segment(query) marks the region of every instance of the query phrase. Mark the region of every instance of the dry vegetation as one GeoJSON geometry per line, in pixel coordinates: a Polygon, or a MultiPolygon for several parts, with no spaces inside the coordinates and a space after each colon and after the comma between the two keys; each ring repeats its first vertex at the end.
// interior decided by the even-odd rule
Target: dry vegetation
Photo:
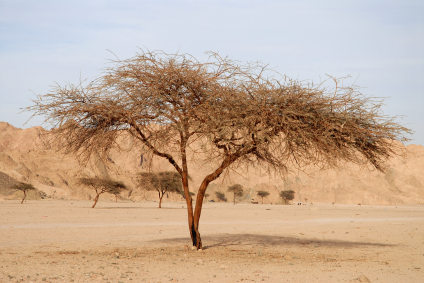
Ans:
{"type": "Polygon", "coordinates": [[[199,230],[199,223],[204,196],[209,184],[229,169],[250,166],[261,167],[279,173],[285,173],[293,163],[298,170],[312,165],[321,168],[338,168],[343,161],[358,164],[370,164],[379,170],[385,171],[384,162],[392,155],[399,154],[399,147],[394,141],[405,141],[404,134],[410,131],[382,113],[380,101],[364,96],[354,87],[340,87],[340,80],[334,79],[335,89],[326,89],[322,84],[316,85],[278,77],[260,63],[245,64],[211,53],[208,62],[200,62],[188,54],[171,55],[160,52],[142,52],[127,60],[117,60],[97,79],[84,85],[56,86],[51,93],[39,96],[27,110],[46,117],[47,121],[54,124],[57,141],[67,153],[76,153],[82,161],[87,162],[92,155],[99,153],[104,160],[112,149],[119,149],[117,139],[125,132],[137,140],[133,145],[139,147],[142,152],[168,160],[181,177],[187,206],[189,229],[193,245],[201,250],[202,246],[199,230]],[[198,191],[196,204],[193,208],[188,182],[187,149],[195,141],[203,146],[197,152],[196,159],[215,164],[215,169],[203,179],[198,191]]]}
{"type": "Polygon", "coordinates": [[[80,184],[84,186],[90,187],[95,190],[96,194],[92,208],[94,208],[99,200],[100,194],[107,193],[113,194],[116,196],[122,192],[123,190],[127,190],[127,188],[122,182],[104,179],[96,178],[81,178],[79,181],[80,184]]]}
{"type": "Polygon", "coordinates": [[[280,196],[283,200],[285,204],[286,204],[290,203],[288,202],[294,199],[295,193],[293,190],[285,190],[287,191],[282,191],[280,192],[280,196]]]}
{"type": "Polygon", "coordinates": [[[263,203],[263,198],[268,196],[270,193],[266,191],[259,191],[258,190],[257,195],[262,198],[262,205],[263,203]]]}
{"type": "Polygon", "coordinates": [[[138,175],[139,180],[139,184],[142,189],[148,191],[157,191],[159,198],[159,208],[161,208],[162,200],[166,193],[177,193],[181,194],[182,192],[181,176],[176,172],[160,172],[156,173],[148,172],[143,172],[138,175]]]}
{"type": "Polygon", "coordinates": [[[243,195],[243,188],[240,184],[236,184],[231,186],[230,186],[227,191],[233,194],[233,202],[235,206],[235,198],[243,195]]]}
{"type": "Polygon", "coordinates": [[[22,199],[21,203],[22,205],[24,201],[27,196],[27,191],[34,191],[37,189],[32,185],[27,183],[21,182],[16,183],[18,184],[13,184],[11,187],[11,189],[15,190],[22,191],[24,195],[22,199]]]}

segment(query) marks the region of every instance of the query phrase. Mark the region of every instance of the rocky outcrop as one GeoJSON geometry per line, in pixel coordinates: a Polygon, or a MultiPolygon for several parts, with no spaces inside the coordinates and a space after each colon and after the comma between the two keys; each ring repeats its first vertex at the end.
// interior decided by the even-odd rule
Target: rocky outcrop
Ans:
{"type": "MultiPolygon", "coordinates": [[[[233,199],[227,191],[228,186],[239,182],[244,188],[244,196],[235,199],[240,202],[248,202],[253,199],[262,203],[256,192],[260,190],[268,191],[270,195],[264,198],[264,203],[281,203],[278,195],[281,190],[295,190],[295,201],[313,203],[329,203],[391,205],[424,203],[424,147],[420,145],[407,145],[407,157],[394,157],[388,163],[389,171],[385,174],[371,168],[364,168],[347,164],[344,169],[336,170],[318,171],[310,169],[296,174],[292,172],[286,176],[273,177],[255,168],[245,172],[231,171],[212,183],[207,192],[209,195],[208,200],[216,200],[215,191],[226,193],[228,199],[233,199]]],[[[122,140],[123,148],[129,150],[112,151],[107,161],[103,162],[98,157],[94,157],[84,167],[72,156],[63,154],[50,144],[50,132],[40,127],[25,129],[16,128],[6,122],[0,122],[0,171],[18,181],[29,182],[52,198],[88,199],[92,193],[78,185],[77,179],[81,177],[94,176],[123,181],[132,191],[131,198],[135,200],[157,200],[156,193],[142,191],[137,187],[136,174],[147,169],[140,164],[141,151],[136,147],[130,147],[134,143],[130,140],[122,140]]],[[[191,162],[189,166],[191,178],[190,189],[195,193],[203,178],[213,170],[212,165],[199,162],[191,162]]],[[[164,160],[155,163],[154,170],[172,170],[171,166],[164,160]]],[[[180,195],[169,194],[163,201],[183,200],[180,195]]]]}

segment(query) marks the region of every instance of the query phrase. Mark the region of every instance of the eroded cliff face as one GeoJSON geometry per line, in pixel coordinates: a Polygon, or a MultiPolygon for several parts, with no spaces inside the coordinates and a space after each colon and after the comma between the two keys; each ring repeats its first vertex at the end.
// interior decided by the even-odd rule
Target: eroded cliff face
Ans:
{"type": "MultiPolygon", "coordinates": [[[[292,190],[296,192],[294,201],[299,202],[325,203],[366,204],[384,205],[424,203],[424,147],[420,145],[407,145],[407,158],[395,157],[388,162],[389,170],[386,174],[374,170],[347,164],[344,169],[321,171],[310,169],[298,174],[291,173],[286,176],[278,177],[269,176],[257,169],[251,169],[247,172],[230,172],[212,183],[207,192],[209,195],[208,200],[216,200],[215,191],[226,193],[228,199],[232,199],[227,190],[229,185],[238,183],[244,186],[244,196],[235,199],[240,202],[261,201],[256,192],[260,190],[268,191],[270,195],[264,198],[264,203],[280,203],[279,192],[283,190],[292,190]]],[[[139,148],[131,146],[132,140],[121,140],[124,150],[120,152],[114,151],[110,153],[108,161],[104,162],[95,156],[83,167],[75,157],[58,152],[50,142],[51,134],[40,126],[22,130],[4,122],[0,122],[0,171],[17,181],[32,183],[37,189],[46,193],[49,197],[69,199],[89,199],[94,193],[77,185],[77,179],[81,177],[100,177],[123,181],[132,191],[130,198],[126,192],[122,197],[137,200],[157,200],[155,192],[144,192],[137,187],[136,174],[145,170],[145,166],[140,165],[141,152],[139,148]]],[[[189,168],[191,177],[190,190],[196,192],[203,178],[213,170],[212,165],[199,162],[190,162],[189,168]]],[[[156,160],[154,170],[172,170],[171,166],[164,160],[156,160]]],[[[169,194],[163,201],[173,201],[182,200],[181,195],[169,194]]],[[[13,195],[3,193],[0,198],[8,199],[13,195]]],[[[0,189],[8,186],[0,180],[0,189]]],[[[114,196],[105,196],[101,198],[114,199],[114,196]]]]}

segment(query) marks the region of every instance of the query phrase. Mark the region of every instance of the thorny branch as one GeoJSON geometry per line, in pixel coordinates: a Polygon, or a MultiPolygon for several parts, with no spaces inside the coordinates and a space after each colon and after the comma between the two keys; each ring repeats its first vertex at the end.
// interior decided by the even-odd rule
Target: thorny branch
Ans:
{"type": "Polygon", "coordinates": [[[382,172],[386,169],[384,163],[390,156],[402,154],[400,143],[408,140],[405,136],[410,130],[395,122],[396,118],[384,115],[381,110],[382,101],[362,95],[356,86],[344,87],[339,79],[331,77],[337,86],[333,89],[326,89],[323,84],[315,85],[282,77],[259,62],[245,64],[211,53],[207,62],[201,63],[189,54],[170,54],[142,50],[139,54],[127,60],[115,59],[99,78],[84,85],[56,85],[50,93],[38,96],[33,105],[24,109],[46,117],[46,121],[53,123],[56,141],[65,152],[76,154],[81,161],[88,162],[91,155],[99,153],[106,160],[111,149],[120,149],[118,140],[126,135],[138,138],[140,149],[168,160],[182,177],[184,190],[187,197],[190,231],[194,244],[199,247],[198,221],[204,194],[208,184],[220,176],[225,170],[257,166],[285,174],[289,168],[301,169],[311,165],[321,168],[340,167],[343,162],[351,162],[357,164],[370,164],[382,172]],[[188,188],[187,149],[192,143],[197,143],[196,159],[215,164],[215,171],[206,176],[199,190],[194,217],[188,188]]]}

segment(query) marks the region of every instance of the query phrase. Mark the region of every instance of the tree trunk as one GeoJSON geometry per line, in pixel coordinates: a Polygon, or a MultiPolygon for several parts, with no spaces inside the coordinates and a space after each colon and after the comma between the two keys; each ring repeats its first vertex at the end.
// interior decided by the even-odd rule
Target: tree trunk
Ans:
{"type": "Polygon", "coordinates": [[[197,199],[194,213],[193,226],[193,246],[196,246],[197,249],[202,249],[202,243],[199,230],[199,224],[203,202],[204,195],[207,188],[210,182],[218,178],[220,173],[216,177],[214,176],[216,172],[215,170],[215,172],[207,176],[203,181],[200,187],[197,195],[197,199]]]}
{"type": "Polygon", "coordinates": [[[263,196],[262,198],[262,205],[263,203],[263,196]]]}
{"type": "Polygon", "coordinates": [[[226,168],[241,156],[251,153],[257,147],[250,147],[233,154],[227,154],[220,166],[211,174],[207,176],[202,183],[197,196],[195,211],[193,214],[192,198],[189,192],[188,179],[188,171],[186,151],[187,141],[189,136],[187,123],[184,123],[182,132],[180,129],[180,148],[182,167],[179,167],[171,155],[159,152],[154,146],[149,143],[146,137],[135,124],[131,124],[140,136],[141,140],[152,150],[155,155],[165,158],[173,165],[177,172],[181,175],[187,206],[189,230],[193,245],[200,249],[202,248],[202,244],[199,231],[198,230],[201,211],[204,195],[207,187],[209,183],[218,178],[225,168],[226,168]]]}
{"type": "Polygon", "coordinates": [[[184,195],[186,200],[187,208],[188,222],[190,234],[192,240],[193,246],[197,246],[197,234],[194,225],[193,207],[192,202],[192,198],[189,192],[188,175],[188,169],[186,151],[186,145],[187,141],[182,132],[180,132],[181,144],[181,148],[182,168],[181,173],[183,189],[184,189],[184,195]]]}
{"type": "Polygon", "coordinates": [[[219,168],[212,173],[205,177],[205,178],[200,186],[197,196],[197,199],[194,214],[192,234],[193,232],[193,245],[197,247],[197,249],[202,249],[202,243],[199,231],[199,223],[203,201],[204,196],[209,183],[217,179],[224,170],[226,168],[238,158],[234,156],[227,156],[222,163],[219,168]]]}
{"type": "Polygon", "coordinates": [[[234,197],[233,202],[234,200],[234,206],[235,204],[235,194],[234,192],[234,197]]]}
{"type": "Polygon", "coordinates": [[[26,192],[27,191],[23,190],[24,194],[24,198],[22,199],[21,203],[22,205],[26,197],[26,192]]]}
{"type": "Polygon", "coordinates": [[[115,193],[116,203],[117,201],[117,195],[115,193]]]}
{"type": "Polygon", "coordinates": [[[164,194],[161,195],[160,191],[159,193],[159,200],[160,198],[159,204],[159,208],[161,208],[162,199],[164,194]]]}
{"type": "Polygon", "coordinates": [[[95,198],[94,203],[92,207],[93,209],[97,203],[97,202],[99,198],[100,193],[97,193],[96,197],[95,198]]]}

